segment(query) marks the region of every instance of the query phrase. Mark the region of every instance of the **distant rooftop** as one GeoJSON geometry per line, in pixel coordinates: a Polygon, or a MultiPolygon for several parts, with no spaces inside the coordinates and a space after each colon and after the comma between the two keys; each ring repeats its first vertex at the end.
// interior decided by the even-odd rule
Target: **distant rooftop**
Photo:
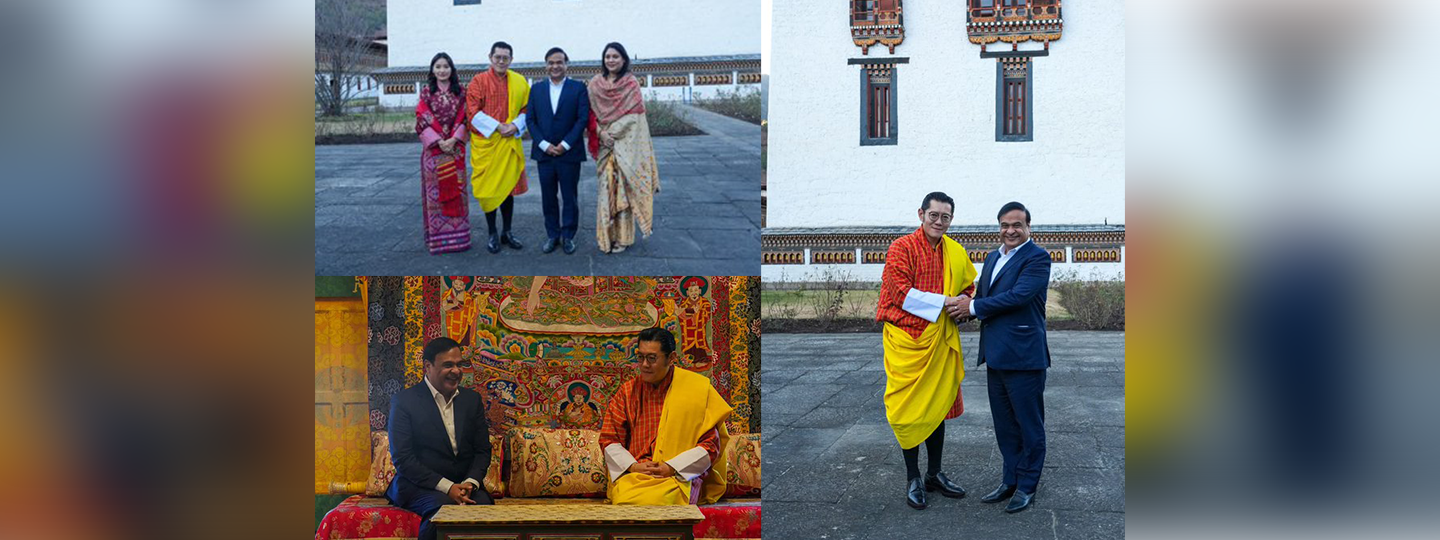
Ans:
{"type": "MultiPolygon", "coordinates": [[[[632,59],[631,64],[632,68],[639,66],[696,63],[741,62],[749,61],[760,62],[761,54],[745,54],[741,55],[721,55],[632,59]]],[[[372,72],[377,75],[422,72],[427,72],[429,66],[420,65],[416,66],[395,66],[378,69],[372,72]]],[[[569,68],[599,68],[602,63],[598,60],[578,60],[568,63],[569,68]]],[[[542,69],[546,67],[544,62],[515,62],[509,66],[513,69],[542,69]]],[[[481,71],[489,68],[489,64],[457,64],[457,71],[481,71]]]]}
{"type": "MultiPolygon", "coordinates": [[[[907,234],[916,230],[918,225],[898,226],[817,227],[809,228],[788,227],[784,228],[768,227],[762,230],[762,236],[813,235],[884,235],[907,234]]],[[[1123,224],[1116,225],[1104,224],[1064,224],[1056,225],[1034,224],[1031,233],[1077,233],[1124,232],[1125,228],[1123,224]]],[[[949,229],[949,234],[977,234],[998,232],[998,225],[952,225],[949,229]]]]}

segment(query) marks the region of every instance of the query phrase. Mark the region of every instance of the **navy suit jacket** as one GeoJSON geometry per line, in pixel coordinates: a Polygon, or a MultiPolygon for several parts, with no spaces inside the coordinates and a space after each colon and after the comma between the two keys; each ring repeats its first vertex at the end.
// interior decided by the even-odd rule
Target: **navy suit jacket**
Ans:
{"type": "Polygon", "coordinates": [[[1032,242],[1021,246],[990,284],[995,261],[1001,256],[998,250],[988,253],[973,302],[981,321],[978,364],[986,364],[995,369],[1018,370],[1038,370],[1048,368],[1051,364],[1045,325],[1045,308],[1051,263],[1048,252],[1032,242]]]}
{"type": "Polygon", "coordinates": [[[389,431],[391,454],[396,470],[396,482],[407,481],[425,490],[434,490],[442,476],[456,483],[472,478],[482,482],[490,464],[492,452],[481,394],[471,389],[462,387],[454,399],[454,420],[458,453],[452,450],[437,404],[424,380],[419,384],[405,389],[393,396],[389,421],[389,431]]]}
{"type": "Polygon", "coordinates": [[[530,92],[526,118],[527,128],[532,138],[532,158],[541,163],[550,161],[569,162],[586,162],[583,132],[589,120],[590,110],[588,91],[584,84],[568,78],[564,82],[557,110],[552,111],[550,96],[550,81],[547,77],[533,85],[530,92]],[[558,147],[563,142],[568,143],[569,150],[559,156],[550,156],[539,147],[542,140],[558,147]]]}

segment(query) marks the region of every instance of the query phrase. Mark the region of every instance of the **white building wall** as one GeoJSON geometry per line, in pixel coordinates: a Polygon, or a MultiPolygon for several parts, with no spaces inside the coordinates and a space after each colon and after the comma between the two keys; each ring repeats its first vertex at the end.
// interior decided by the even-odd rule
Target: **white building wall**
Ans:
{"type": "Polygon", "coordinates": [[[753,54],[760,53],[760,3],[752,1],[675,0],[485,0],[479,5],[455,6],[453,0],[390,0],[386,3],[390,67],[426,65],[437,52],[445,51],[459,64],[487,64],[489,48],[494,41],[506,41],[515,48],[515,62],[542,62],[544,52],[555,45],[564,48],[572,60],[599,60],[605,44],[618,40],[633,57],[648,58],[753,54]]]}
{"type": "MultiPolygon", "coordinates": [[[[770,90],[768,227],[813,227],[917,224],[915,210],[928,191],[943,190],[957,199],[954,224],[995,224],[995,214],[1006,201],[1019,200],[1031,209],[1036,224],[1124,224],[1125,62],[1124,3],[1118,0],[1087,0],[1064,4],[1064,36],[1050,45],[1050,55],[1033,60],[1034,142],[995,142],[996,59],[980,59],[980,47],[966,40],[964,1],[910,1],[904,3],[905,39],[892,56],[884,46],[872,46],[867,57],[852,42],[848,27],[848,3],[829,0],[789,0],[774,3],[770,90]],[[846,65],[850,58],[884,58],[893,56],[911,59],[897,68],[898,146],[859,146],[861,65],[846,65]]],[[[998,43],[989,50],[1009,50],[1009,44],[998,43]]],[[[784,268],[766,266],[765,277],[784,268]]],[[[1026,42],[1021,49],[1036,49],[1039,44],[1026,42]]]]}

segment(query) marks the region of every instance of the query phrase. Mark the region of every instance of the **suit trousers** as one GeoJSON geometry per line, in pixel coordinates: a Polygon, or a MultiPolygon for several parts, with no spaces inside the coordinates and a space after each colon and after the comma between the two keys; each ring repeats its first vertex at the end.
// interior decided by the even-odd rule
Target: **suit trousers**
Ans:
{"type": "MultiPolygon", "coordinates": [[[[422,518],[417,540],[434,540],[438,537],[436,529],[431,519],[443,505],[454,504],[447,494],[434,489],[423,489],[406,480],[396,477],[385,494],[391,503],[406,510],[419,514],[422,518]]],[[[483,487],[471,494],[470,498],[478,504],[489,505],[494,504],[493,500],[483,487]]]]}
{"type": "Polygon", "coordinates": [[[1015,485],[1019,491],[1033,494],[1039,482],[1046,451],[1043,395],[1047,370],[1007,370],[987,368],[988,394],[998,446],[1003,458],[1002,483],[1015,485]]]}
{"type": "Polygon", "coordinates": [[[542,192],[542,205],[547,236],[552,239],[557,238],[573,239],[578,229],[579,212],[577,194],[581,162],[561,162],[552,160],[538,163],[542,192]]]}

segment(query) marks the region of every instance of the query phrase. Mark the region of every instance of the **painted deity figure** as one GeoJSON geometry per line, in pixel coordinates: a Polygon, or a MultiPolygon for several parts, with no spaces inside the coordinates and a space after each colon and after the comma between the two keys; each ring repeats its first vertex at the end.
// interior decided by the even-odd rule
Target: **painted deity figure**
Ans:
{"type": "Polygon", "coordinates": [[[479,289],[469,287],[474,278],[462,276],[447,278],[447,288],[441,299],[441,307],[444,318],[443,324],[445,331],[445,336],[464,346],[474,345],[471,341],[472,331],[481,302],[479,289]]]}
{"type": "Polygon", "coordinates": [[[590,389],[583,383],[577,382],[570,385],[568,389],[568,400],[560,405],[560,414],[570,425],[581,426],[591,425],[596,422],[599,417],[600,412],[595,404],[590,401],[590,389]]]}
{"type": "Polygon", "coordinates": [[[703,277],[688,277],[681,283],[686,296],[677,302],[678,316],[681,326],[681,343],[684,353],[690,360],[691,367],[697,369],[707,367],[711,364],[712,354],[707,337],[713,306],[712,302],[703,296],[709,287],[703,277]]]}

